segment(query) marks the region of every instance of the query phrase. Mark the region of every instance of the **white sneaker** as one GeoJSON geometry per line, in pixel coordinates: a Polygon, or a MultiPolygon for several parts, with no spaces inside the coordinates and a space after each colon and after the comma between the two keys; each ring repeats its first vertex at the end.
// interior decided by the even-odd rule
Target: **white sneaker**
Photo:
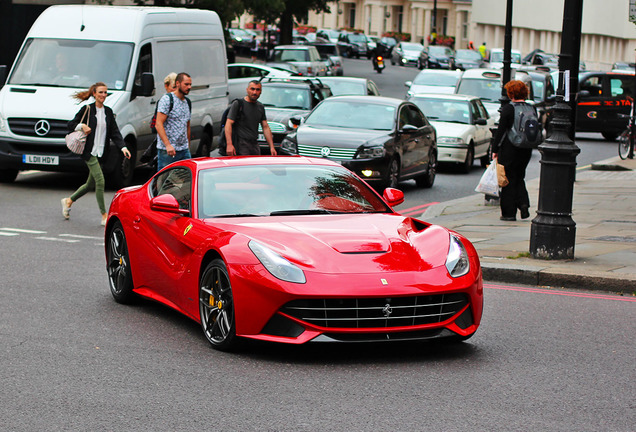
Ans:
{"type": "Polygon", "coordinates": [[[70,212],[71,208],[70,207],[67,203],[67,199],[69,198],[63,198],[61,199],[62,211],[63,216],[67,221],[70,217],[70,212]]]}
{"type": "Polygon", "coordinates": [[[107,221],[107,216],[103,216],[101,221],[101,225],[104,226],[106,225],[107,221]]]}

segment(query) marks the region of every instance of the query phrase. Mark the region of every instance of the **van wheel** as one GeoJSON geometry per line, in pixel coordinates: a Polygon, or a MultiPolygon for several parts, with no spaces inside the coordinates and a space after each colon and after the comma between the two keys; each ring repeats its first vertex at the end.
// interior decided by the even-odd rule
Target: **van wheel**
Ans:
{"type": "Polygon", "coordinates": [[[13,182],[16,178],[18,174],[19,171],[16,169],[6,169],[4,170],[0,170],[0,183],[9,183],[13,182]]]}
{"type": "Polygon", "coordinates": [[[197,155],[200,157],[209,157],[212,150],[212,137],[208,131],[204,131],[200,139],[199,146],[197,150],[197,155]]]}
{"type": "Polygon", "coordinates": [[[131,158],[127,159],[119,149],[113,147],[112,151],[117,151],[117,156],[115,168],[108,176],[108,183],[115,191],[131,185],[132,183],[134,171],[136,155],[136,151],[134,147],[130,142],[126,142],[126,144],[131,153],[131,158]]]}
{"type": "Polygon", "coordinates": [[[603,132],[602,135],[607,141],[614,141],[618,137],[618,133],[608,132],[603,132]]]}

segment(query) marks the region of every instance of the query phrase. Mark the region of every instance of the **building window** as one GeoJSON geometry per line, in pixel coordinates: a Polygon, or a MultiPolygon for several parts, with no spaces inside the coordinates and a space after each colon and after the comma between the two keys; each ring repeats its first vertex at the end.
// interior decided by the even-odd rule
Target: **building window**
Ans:
{"type": "Polygon", "coordinates": [[[349,10],[349,27],[351,28],[355,28],[356,15],[356,11],[355,4],[351,4],[349,10]]]}

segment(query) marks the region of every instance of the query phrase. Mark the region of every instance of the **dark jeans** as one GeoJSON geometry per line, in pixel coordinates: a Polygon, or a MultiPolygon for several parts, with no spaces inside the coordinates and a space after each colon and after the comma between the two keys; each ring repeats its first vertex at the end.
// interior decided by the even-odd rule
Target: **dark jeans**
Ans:
{"type": "Polygon", "coordinates": [[[519,154],[511,161],[504,165],[509,184],[501,190],[500,197],[500,205],[502,217],[516,217],[517,209],[528,208],[530,205],[529,198],[525,183],[525,179],[526,169],[532,153],[528,152],[527,154],[519,154]]]}
{"type": "Polygon", "coordinates": [[[185,159],[190,159],[191,155],[189,149],[180,150],[176,151],[176,153],[174,157],[169,156],[166,150],[158,149],[157,156],[158,156],[157,165],[157,171],[159,171],[168,165],[174,162],[185,159]]]}

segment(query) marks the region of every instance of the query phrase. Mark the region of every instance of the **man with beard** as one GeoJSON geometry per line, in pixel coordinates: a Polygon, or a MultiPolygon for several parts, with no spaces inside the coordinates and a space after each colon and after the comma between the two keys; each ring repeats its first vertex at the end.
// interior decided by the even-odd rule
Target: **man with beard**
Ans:
{"type": "Polygon", "coordinates": [[[158,104],[157,116],[156,120],[158,160],[158,171],[171,163],[180,160],[191,158],[189,147],[191,134],[190,126],[191,112],[191,101],[185,96],[189,94],[192,85],[192,81],[190,76],[186,72],[182,72],[177,75],[175,82],[176,90],[172,93],[168,93],[161,98],[158,104]]]}

